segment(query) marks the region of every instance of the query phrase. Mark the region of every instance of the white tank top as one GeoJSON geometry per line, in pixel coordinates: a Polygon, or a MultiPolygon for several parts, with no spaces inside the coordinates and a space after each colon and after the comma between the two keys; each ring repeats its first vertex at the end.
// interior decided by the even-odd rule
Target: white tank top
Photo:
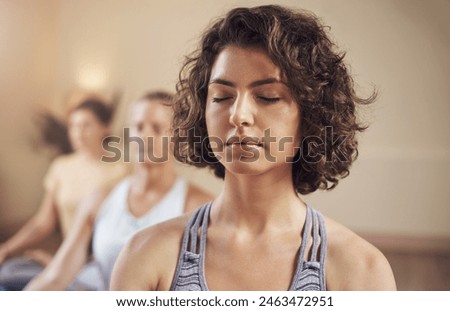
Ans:
{"type": "Polygon", "coordinates": [[[142,216],[137,218],[129,212],[127,199],[129,190],[131,183],[131,178],[126,178],[115,188],[104,202],[97,217],[93,237],[93,252],[94,260],[99,267],[103,278],[104,290],[108,289],[112,271],[115,262],[121,250],[128,241],[133,236],[139,231],[147,227],[164,221],[183,214],[187,190],[187,184],[184,179],[178,178],[172,187],[160,201],[159,203],[142,216]]]}

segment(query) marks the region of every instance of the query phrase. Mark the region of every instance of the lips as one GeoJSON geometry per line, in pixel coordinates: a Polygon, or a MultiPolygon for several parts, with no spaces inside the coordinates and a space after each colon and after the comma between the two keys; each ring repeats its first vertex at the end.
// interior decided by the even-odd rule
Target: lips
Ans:
{"type": "Polygon", "coordinates": [[[227,140],[226,146],[239,145],[243,146],[258,147],[263,147],[263,143],[257,138],[255,137],[245,136],[241,137],[235,136],[233,136],[227,140]]]}

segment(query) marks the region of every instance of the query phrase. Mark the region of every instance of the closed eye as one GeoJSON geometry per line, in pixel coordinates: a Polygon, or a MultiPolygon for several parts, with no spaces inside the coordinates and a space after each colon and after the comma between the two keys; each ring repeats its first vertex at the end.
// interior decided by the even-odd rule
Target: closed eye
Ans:
{"type": "Polygon", "coordinates": [[[277,102],[282,98],[278,97],[270,97],[258,96],[257,99],[259,99],[268,103],[273,103],[277,102]]]}
{"type": "Polygon", "coordinates": [[[233,97],[213,97],[212,100],[212,102],[217,103],[219,103],[230,99],[233,97]]]}

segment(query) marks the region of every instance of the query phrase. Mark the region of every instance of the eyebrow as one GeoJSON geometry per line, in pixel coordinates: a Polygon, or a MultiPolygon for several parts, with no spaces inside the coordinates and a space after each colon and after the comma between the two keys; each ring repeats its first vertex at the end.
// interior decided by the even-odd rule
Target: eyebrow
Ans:
{"type": "Polygon", "coordinates": [[[233,87],[236,85],[233,82],[219,78],[214,78],[216,79],[212,79],[209,83],[210,84],[221,84],[227,86],[233,87]]]}
{"type": "MultiPolygon", "coordinates": [[[[251,83],[250,84],[249,86],[251,87],[255,87],[268,84],[279,83],[284,84],[286,83],[276,78],[267,78],[269,79],[258,80],[251,83]]],[[[219,78],[215,78],[210,81],[209,84],[221,84],[227,86],[233,87],[237,86],[233,82],[223,79],[219,78]]]]}

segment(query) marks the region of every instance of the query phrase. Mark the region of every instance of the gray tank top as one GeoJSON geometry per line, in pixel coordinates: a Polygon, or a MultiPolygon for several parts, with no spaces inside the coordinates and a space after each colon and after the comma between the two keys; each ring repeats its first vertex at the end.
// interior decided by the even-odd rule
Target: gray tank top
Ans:
{"type": "MultiPolygon", "coordinates": [[[[289,290],[294,291],[307,291],[305,290],[319,291],[326,290],[325,263],[327,240],[324,222],[322,215],[318,211],[308,206],[303,230],[302,239],[298,254],[296,269],[290,285],[289,290]],[[312,238],[312,245],[307,259],[305,256],[309,238],[312,238]]],[[[192,217],[185,228],[180,254],[177,266],[170,290],[175,291],[208,291],[205,279],[204,269],[206,238],[210,210],[212,202],[209,202],[201,207],[192,217]]]]}

